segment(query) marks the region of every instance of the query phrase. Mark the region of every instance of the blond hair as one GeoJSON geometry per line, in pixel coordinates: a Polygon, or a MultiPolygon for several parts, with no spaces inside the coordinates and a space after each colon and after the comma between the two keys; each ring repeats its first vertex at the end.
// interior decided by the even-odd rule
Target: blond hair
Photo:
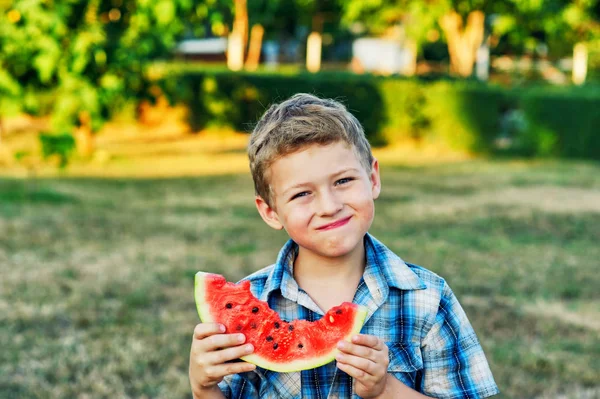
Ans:
{"type": "Polygon", "coordinates": [[[290,154],[312,144],[325,145],[341,141],[350,146],[355,152],[363,167],[370,173],[373,160],[370,146],[360,122],[339,102],[331,99],[322,99],[310,94],[300,93],[279,104],[272,105],[264,114],[257,123],[251,135],[248,147],[248,152],[251,173],[254,181],[256,195],[261,197],[272,207],[272,192],[269,182],[268,169],[277,159],[290,154]]]}

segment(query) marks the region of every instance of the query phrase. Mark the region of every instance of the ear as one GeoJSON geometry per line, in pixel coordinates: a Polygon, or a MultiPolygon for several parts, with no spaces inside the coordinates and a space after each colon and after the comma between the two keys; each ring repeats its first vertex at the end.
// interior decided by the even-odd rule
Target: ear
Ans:
{"type": "Polygon", "coordinates": [[[274,229],[279,230],[283,230],[283,225],[280,221],[278,216],[275,210],[270,206],[267,203],[262,197],[256,195],[255,199],[255,203],[258,211],[261,217],[268,225],[274,229]]]}
{"type": "Polygon", "coordinates": [[[381,182],[379,168],[378,160],[374,159],[372,164],[370,176],[371,187],[372,191],[372,195],[374,200],[378,198],[380,194],[381,190],[381,182]]]}

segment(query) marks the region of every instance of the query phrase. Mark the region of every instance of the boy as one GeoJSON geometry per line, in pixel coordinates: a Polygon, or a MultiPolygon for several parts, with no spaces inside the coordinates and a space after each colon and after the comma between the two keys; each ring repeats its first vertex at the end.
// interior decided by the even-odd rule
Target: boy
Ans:
{"type": "Polygon", "coordinates": [[[280,104],[271,106],[257,124],[250,138],[248,153],[256,193],[255,202],[262,219],[273,229],[285,229],[291,239],[281,250],[276,263],[247,277],[254,295],[265,301],[286,320],[320,318],[328,309],[345,301],[367,306],[368,315],[361,334],[338,344],[340,352],[335,361],[315,369],[291,373],[275,373],[241,361],[230,362],[252,352],[251,344],[244,344],[244,334],[226,334],[222,325],[205,323],[196,326],[192,343],[189,374],[194,398],[425,398],[482,398],[499,392],[478,340],[465,314],[444,279],[421,267],[405,263],[367,232],[374,218],[374,202],[381,190],[378,161],[374,159],[360,123],[340,103],[306,94],[297,94],[280,104]]]}

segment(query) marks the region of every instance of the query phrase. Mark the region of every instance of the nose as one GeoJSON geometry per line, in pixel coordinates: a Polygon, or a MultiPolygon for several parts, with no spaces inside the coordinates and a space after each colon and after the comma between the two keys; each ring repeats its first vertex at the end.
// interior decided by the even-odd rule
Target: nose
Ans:
{"type": "Polygon", "coordinates": [[[343,209],[343,202],[338,197],[335,192],[333,192],[330,190],[325,190],[319,194],[318,208],[317,213],[320,216],[331,216],[336,214],[343,209]]]}

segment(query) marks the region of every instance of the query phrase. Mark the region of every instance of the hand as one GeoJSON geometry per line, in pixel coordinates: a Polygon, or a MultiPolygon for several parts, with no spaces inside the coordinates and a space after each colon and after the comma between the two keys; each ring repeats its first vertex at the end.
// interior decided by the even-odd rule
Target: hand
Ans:
{"type": "Polygon", "coordinates": [[[189,375],[192,391],[196,397],[201,397],[201,393],[209,390],[218,389],[217,385],[225,376],[254,370],[256,366],[243,361],[229,363],[225,363],[252,353],[254,349],[251,344],[243,345],[245,338],[244,334],[224,334],[225,326],[215,323],[202,323],[195,326],[190,356],[189,375]]]}
{"type": "Polygon", "coordinates": [[[337,347],[341,351],[336,357],[338,368],[354,378],[354,388],[357,395],[365,399],[370,398],[374,398],[382,394],[385,388],[387,376],[387,371],[389,360],[388,348],[379,338],[369,335],[360,334],[352,337],[352,343],[344,341],[340,341],[337,347]]]}

